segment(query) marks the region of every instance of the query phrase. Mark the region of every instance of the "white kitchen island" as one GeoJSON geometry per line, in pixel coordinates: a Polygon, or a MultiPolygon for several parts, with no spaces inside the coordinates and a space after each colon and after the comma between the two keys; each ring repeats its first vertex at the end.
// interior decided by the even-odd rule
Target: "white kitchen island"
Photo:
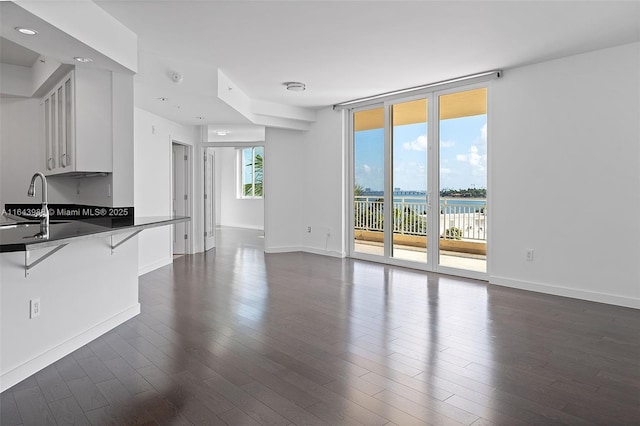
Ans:
{"type": "Polygon", "coordinates": [[[0,340],[0,392],[5,390],[138,314],[140,310],[138,298],[138,248],[137,233],[148,228],[188,221],[186,217],[159,217],[155,218],[135,218],[132,223],[77,221],[51,225],[50,237],[44,241],[28,237],[39,229],[26,227],[12,231],[0,230],[0,340]],[[39,300],[39,315],[33,316],[31,305],[34,300],[39,300]],[[53,254],[37,262],[49,253],[53,254]]]}

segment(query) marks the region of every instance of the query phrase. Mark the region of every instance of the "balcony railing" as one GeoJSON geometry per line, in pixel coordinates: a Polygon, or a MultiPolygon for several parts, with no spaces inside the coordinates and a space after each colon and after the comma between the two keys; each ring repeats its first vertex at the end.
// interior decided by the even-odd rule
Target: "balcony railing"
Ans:
{"type": "MultiPolygon", "coordinates": [[[[441,197],[440,202],[440,235],[445,238],[486,241],[487,231],[487,216],[486,199],[456,198],[441,197]]],[[[393,230],[394,234],[399,234],[423,236],[427,236],[427,202],[425,196],[394,196],[393,230]]],[[[384,220],[383,201],[379,196],[355,196],[354,209],[354,228],[358,230],[382,232],[384,220]]]]}

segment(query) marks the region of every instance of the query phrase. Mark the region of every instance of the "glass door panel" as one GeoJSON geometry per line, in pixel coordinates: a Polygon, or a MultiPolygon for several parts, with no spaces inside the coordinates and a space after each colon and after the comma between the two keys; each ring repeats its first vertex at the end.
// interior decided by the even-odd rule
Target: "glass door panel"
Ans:
{"type": "Polygon", "coordinates": [[[385,159],[384,128],[385,124],[384,107],[354,112],[353,117],[354,164],[353,165],[353,212],[354,252],[359,253],[384,256],[384,202],[385,190],[384,177],[385,159]]]}
{"type": "Polygon", "coordinates": [[[439,96],[439,172],[440,214],[438,227],[439,231],[439,265],[448,267],[486,273],[487,230],[487,88],[481,88],[439,96]]]}
{"type": "Polygon", "coordinates": [[[487,269],[487,87],[463,90],[425,93],[422,98],[410,98],[353,112],[353,155],[352,172],[353,198],[352,202],[353,254],[364,257],[376,256],[383,262],[403,264],[414,263],[417,268],[481,278],[487,269]]]}
{"type": "Polygon", "coordinates": [[[392,207],[393,236],[391,256],[400,259],[423,263],[427,262],[427,158],[428,153],[427,144],[427,99],[421,99],[407,102],[394,104],[391,107],[391,123],[392,165],[391,169],[392,207]]]}

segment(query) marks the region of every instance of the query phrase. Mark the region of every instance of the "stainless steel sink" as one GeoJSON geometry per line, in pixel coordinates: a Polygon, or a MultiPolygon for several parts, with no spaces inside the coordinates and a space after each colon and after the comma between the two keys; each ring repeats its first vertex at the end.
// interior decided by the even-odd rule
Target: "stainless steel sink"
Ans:
{"type": "MultiPolygon", "coordinates": [[[[0,224],[0,229],[12,229],[19,228],[40,227],[40,221],[21,221],[14,223],[6,223],[0,224]]],[[[51,225],[56,224],[61,224],[68,223],[68,221],[57,220],[53,220],[49,222],[51,225]]]]}
{"type": "MultiPolygon", "coordinates": [[[[16,224],[20,225],[25,225],[40,224],[40,221],[38,220],[28,220],[24,221],[21,221],[16,224]]],[[[49,224],[58,224],[69,223],[69,221],[57,220],[50,220],[49,224]]]]}

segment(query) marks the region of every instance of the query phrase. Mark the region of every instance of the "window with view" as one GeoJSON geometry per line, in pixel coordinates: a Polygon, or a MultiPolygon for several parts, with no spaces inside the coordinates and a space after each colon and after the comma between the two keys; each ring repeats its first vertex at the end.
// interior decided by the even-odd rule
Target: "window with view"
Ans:
{"type": "Polygon", "coordinates": [[[261,145],[256,147],[238,148],[239,167],[239,191],[238,189],[239,198],[263,198],[263,161],[264,149],[261,145]]]}

